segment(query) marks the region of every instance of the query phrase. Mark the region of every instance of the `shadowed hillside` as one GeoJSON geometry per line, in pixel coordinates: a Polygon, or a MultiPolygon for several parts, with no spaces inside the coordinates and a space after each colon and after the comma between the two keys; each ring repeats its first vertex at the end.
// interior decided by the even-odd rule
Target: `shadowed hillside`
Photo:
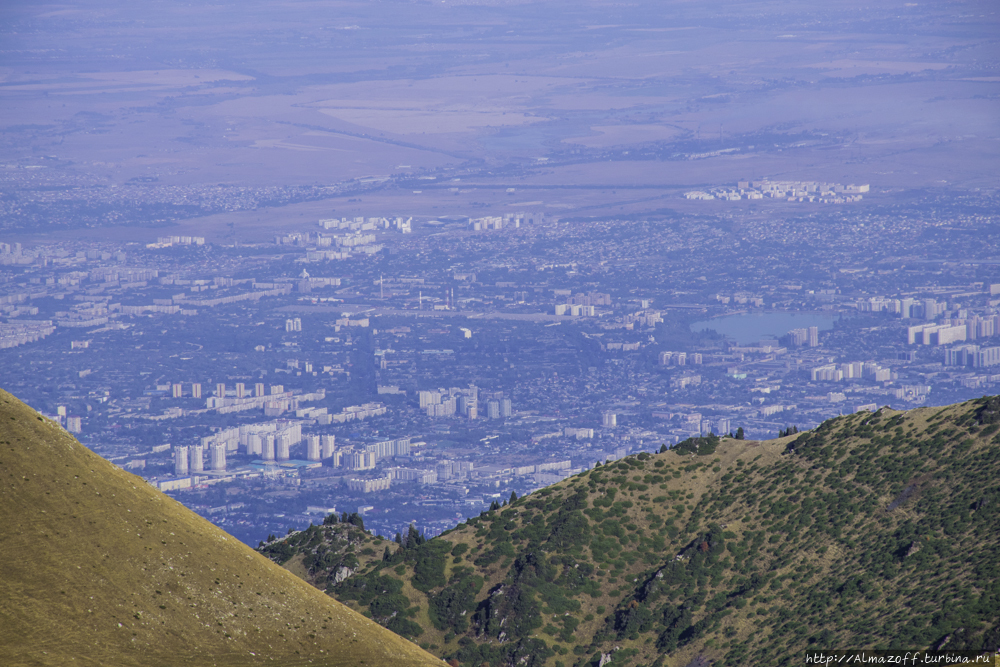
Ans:
{"type": "Polygon", "coordinates": [[[940,408],[924,408],[905,413],[886,409],[835,418],[810,431],[762,443],[701,437],[660,454],[641,454],[598,467],[486,513],[426,543],[412,532],[403,546],[366,550],[358,527],[339,523],[315,527],[263,546],[262,551],[365,614],[461,665],[676,665],[784,665],[801,663],[806,650],[875,648],[997,650],[1000,635],[1000,397],[940,408]]]}
{"type": "Polygon", "coordinates": [[[105,461],[6,392],[0,394],[0,665],[178,666],[183,665],[433,665],[442,663],[413,645],[317,591],[134,476],[105,461]]]}

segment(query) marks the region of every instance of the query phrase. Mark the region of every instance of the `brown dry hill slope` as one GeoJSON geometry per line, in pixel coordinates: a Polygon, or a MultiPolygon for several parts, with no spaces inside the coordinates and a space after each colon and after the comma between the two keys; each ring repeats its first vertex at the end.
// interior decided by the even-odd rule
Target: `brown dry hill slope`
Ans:
{"type": "Polygon", "coordinates": [[[441,665],[439,660],[318,591],[132,475],[107,462],[8,393],[0,390],[0,643],[0,665],[180,666],[187,665],[367,665],[441,665]]]}

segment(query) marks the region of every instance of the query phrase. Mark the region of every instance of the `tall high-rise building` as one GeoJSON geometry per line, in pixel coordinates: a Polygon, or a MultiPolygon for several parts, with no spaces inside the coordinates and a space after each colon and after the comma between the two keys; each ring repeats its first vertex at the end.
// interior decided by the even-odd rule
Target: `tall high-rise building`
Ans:
{"type": "Polygon", "coordinates": [[[81,417],[77,416],[68,416],[66,430],[71,433],[75,433],[78,434],[82,432],[82,421],[81,417]]]}
{"type": "Polygon", "coordinates": [[[192,397],[198,399],[202,398],[202,387],[200,383],[192,383],[192,397]]]}
{"type": "Polygon", "coordinates": [[[226,394],[226,385],[223,383],[217,383],[215,393],[216,391],[216,397],[225,398],[226,394]]]}
{"type": "Polygon", "coordinates": [[[350,453],[346,456],[346,468],[353,470],[361,470],[372,469],[376,466],[377,455],[373,452],[362,451],[350,453]]]}
{"type": "Polygon", "coordinates": [[[489,419],[500,419],[500,403],[495,400],[491,400],[487,402],[488,416],[489,419]]]}
{"type": "Polygon", "coordinates": [[[279,461],[286,461],[290,459],[290,447],[292,438],[290,434],[282,433],[275,438],[276,454],[276,459],[279,461]]]}
{"type": "Polygon", "coordinates": [[[327,459],[332,457],[336,449],[335,442],[335,435],[321,435],[321,455],[322,459],[327,459]]]}
{"type": "Polygon", "coordinates": [[[617,414],[614,412],[608,411],[603,413],[602,418],[602,423],[605,428],[617,427],[617,414]]]}
{"type": "Polygon", "coordinates": [[[218,444],[212,446],[210,452],[210,466],[212,471],[225,471],[226,467],[226,444],[218,444]]]}
{"type": "Polygon", "coordinates": [[[285,332],[298,332],[302,331],[302,327],[301,318],[295,318],[291,319],[286,319],[285,328],[285,332]]]}
{"type": "Polygon", "coordinates": [[[264,383],[256,383],[255,386],[254,393],[255,397],[265,397],[265,387],[264,383]]]}
{"type": "Polygon", "coordinates": [[[246,393],[245,384],[243,383],[236,383],[236,392],[237,398],[241,398],[245,397],[246,393]]]}
{"type": "Polygon", "coordinates": [[[246,454],[253,456],[261,456],[263,451],[263,436],[255,433],[247,435],[246,450],[246,454]]]}
{"type": "Polygon", "coordinates": [[[806,345],[809,340],[809,332],[807,328],[798,328],[788,331],[788,337],[791,345],[798,347],[806,345]]]}
{"type": "Polygon", "coordinates": [[[264,461],[274,461],[276,448],[275,438],[275,434],[268,434],[264,436],[262,457],[264,461]]]}
{"type": "Polygon", "coordinates": [[[912,298],[904,298],[900,300],[900,313],[902,318],[907,319],[913,317],[912,310],[913,305],[918,302],[912,298]]]}
{"type": "Polygon", "coordinates": [[[320,436],[312,435],[314,436],[307,436],[307,460],[312,461],[321,461],[321,441],[320,436]]]}
{"type": "Polygon", "coordinates": [[[178,476],[185,475],[189,472],[188,451],[188,447],[184,446],[174,447],[174,473],[178,476]]]}
{"type": "Polygon", "coordinates": [[[203,472],[204,468],[203,447],[199,445],[194,445],[189,448],[189,471],[192,473],[203,472]]]}
{"type": "Polygon", "coordinates": [[[808,329],[808,347],[819,347],[819,331],[818,326],[810,326],[808,329]]]}
{"type": "Polygon", "coordinates": [[[172,398],[182,398],[182,384],[178,383],[172,384],[172,398]]]}
{"type": "Polygon", "coordinates": [[[500,413],[501,417],[506,418],[512,417],[512,403],[510,399],[506,398],[501,400],[500,409],[500,413]]]}

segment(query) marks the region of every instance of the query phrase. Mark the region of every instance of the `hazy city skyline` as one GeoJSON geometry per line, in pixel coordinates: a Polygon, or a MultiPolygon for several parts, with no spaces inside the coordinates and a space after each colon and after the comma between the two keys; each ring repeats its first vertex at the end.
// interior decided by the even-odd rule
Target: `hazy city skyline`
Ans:
{"type": "Polygon", "coordinates": [[[763,437],[857,410],[947,403],[986,392],[1000,380],[1000,272],[997,267],[997,15],[987,3],[869,3],[823,8],[790,5],[494,3],[333,2],[144,7],[115,2],[5,4],[0,234],[1,334],[5,386],[115,462],[147,478],[248,542],[307,520],[312,507],[357,510],[386,535],[412,521],[436,533],[514,492],[524,493],[603,461],[713,432],[763,437]]]}

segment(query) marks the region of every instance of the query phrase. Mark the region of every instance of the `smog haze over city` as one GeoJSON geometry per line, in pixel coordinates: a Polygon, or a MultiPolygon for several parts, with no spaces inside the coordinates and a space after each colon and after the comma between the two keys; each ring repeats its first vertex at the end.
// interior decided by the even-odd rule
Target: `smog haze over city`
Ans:
{"type": "Polygon", "coordinates": [[[369,530],[390,537],[412,525],[429,538],[496,505],[606,462],[714,433],[762,440],[811,428],[838,414],[951,404],[997,391],[1000,375],[1000,34],[996,4],[988,2],[630,2],[498,1],[46,2],[3,2],[0,24],[0,385],[91,447],[251,546],[337,513],[358,513],[369,530]]]}

